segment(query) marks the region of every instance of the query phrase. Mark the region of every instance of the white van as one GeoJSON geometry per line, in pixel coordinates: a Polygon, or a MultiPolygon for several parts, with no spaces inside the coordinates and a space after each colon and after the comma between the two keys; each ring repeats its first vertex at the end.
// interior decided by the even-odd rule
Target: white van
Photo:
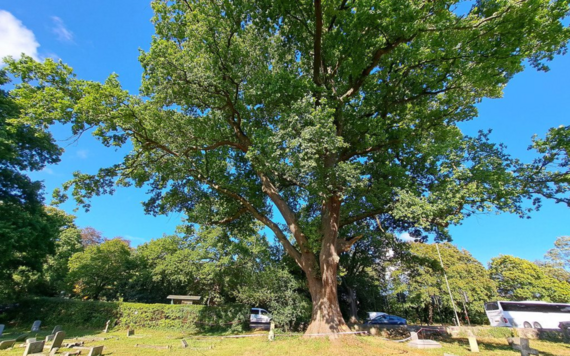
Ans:
{"type": "Polygon", "coordinates": [[[250,317],[250,323],[270,323],[271,319],[271,315],[270,314],[267,310],[260,308],[251,308],[250,317]]]}

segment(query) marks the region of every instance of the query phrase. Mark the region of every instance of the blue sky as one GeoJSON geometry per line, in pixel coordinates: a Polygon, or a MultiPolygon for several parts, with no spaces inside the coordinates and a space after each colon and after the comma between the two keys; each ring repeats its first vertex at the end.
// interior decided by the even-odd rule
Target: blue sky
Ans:
{"type": "MultiPolygon", "coordinates": [[[[0,56],[16,55],[22,51],[40,60],[47,57],[58,58],[73,67],[80,78],[101,81],[114,72],[118,74],[123,87],[134,93],[138,92],[142,70],[137,60],[139,49],[148,50],[154,30],[150,20],[152,14],[149,1],[133,0],[110,1],[38,0],[16,1],[0,0],[0,56]]],[[[569,124],[570,100],[570,56],[556,58],[551,64],[551,71],[545,74],[529,68],[515,77],[509,84],[502,99],[484,100],[479,106],[479,118],[460,126],[467,134],[474,134],[481,129],[492,129],[492,141],[506,143],[508,153],[529,162],[533,156],[527,149],[533,135],[543,136],[550,127],[569,124]]],[[[498,215],[490,214],[473,216],[451,230],[455,245],[468,250],[483,263],[500,254],[510,254],[531,260],[541,259],[557,237],[570,234],[570,208],[546,201],[541,211],[533,214],[531,219],[523,219],[507,214],[498,215]]],[[[77,224],[82,227],[92,226],[108,237],[121,236],[131,240],[134,245],[171,233],[184,217],[179,214],[163,217],[145,216],[140,202],[145,199],[144,190],[119,189],[115,195],[94,198],[90,212],[74,211],[74,203],[67,203],[60,207],[77,216],[77,224]]],[[[73,171],[95,172],[97,168],[119,162],[121,154],[103,147],[88,135],[77,141],[70,140],[70,133],[62,127],[54,128],[54,134],[66,151],[60,164],[48,167],[41,172],[34,173],[33,177],[44,181],[47,194],[70,178],[73,171]]]]}

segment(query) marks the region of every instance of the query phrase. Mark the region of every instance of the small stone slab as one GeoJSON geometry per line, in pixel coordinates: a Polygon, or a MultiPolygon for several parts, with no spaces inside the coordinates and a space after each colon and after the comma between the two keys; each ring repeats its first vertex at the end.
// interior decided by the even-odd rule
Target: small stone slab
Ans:
{"type": "Polygon", "coordinates": [[[90,353],[89,351],[88,356],[100,356],[103,354],[103,350],[104,346],[102,345],[100,346],[93,347],[90,349],[90,353]]]}
{"type": "Polygon", "coordinates": [[[186,340],[182,339],[181,342],[183,348],[187,348],[188,346],[188,344],[186,340]]]}
{"type": "Polygon", "coordinates": [[[425,340],[421,339],[423,340],[414,340],[409,342],[408,345],[409,346],[413,348],[422,349],[426,349],[441,348],[442,346],[441,344],[433,340],[425,340]]]}
{"type": "Polygon", "coordinates": [[[76,356],[81,354],[81,350],[76,350],[78,351],[68,352],[63,353],[63,356],[76,356]]]}
{"type": "Polygon", "coordinates": [[[416,332],[410,332],[410,337],[412,341],[419,340],[418,333],[416,332]]]}
{"type": "Polygon", "coordinates": [[[478,353],[479,351],[478,345],[477,341],[475,337],[468,337],[470,348],[471,352],[478,353]]]}
{"type": "Polygon", "coordinates": [[[17,340],[5,340],[0,342],[0,350],[4,350],[10,348],[11,348],[15,345],[16,341],[17,340]]]}
{"type": "Polygon", "coordinates": [[[142,348],[160,349],[171,349],[171,346],[169,345],[164,346],[160,345],[151,345],[139,344],[135,344],[135,347],[142,348]]]}
{"type": "Polygon", "coordinates": [[[109,326],[111,322],[111,320],[107,320],[106,325],[105,323],[105,328],[103,332],[106,333],[108,333],[109,326]]]}
{"type": "Polygon", "coordinates": [[[26,338],[30,335],[28,334],[24,334],[20,335],[15,339],[17,343],[18,342],[21,342],[26,340],[26,338]]]}
{"type": "Polygon", "coordinates": [[[4,324],[0,324],[0,336],[2,336],[5,326],[4,324]]]}
{"type": "Polygon", "coordinates": [[[40,320],[36,320],[36,322],[35,320],[32,326],[31,331],[34,332],[40,331],[41,322],[40,320]]]}
{"type": "Polygon", "coordinates": [[[131,329],[127,330],[127,337],[135,335],[135,331],[134,329],[131,329]]]}
{"type": "Polygon", "coordinates": [[[31,342],[27,344],[23,356],[25,356],[36,353],[40,353],[44,350],[45,341],[41,340],[43,341],[37,341],[31,342]]]}

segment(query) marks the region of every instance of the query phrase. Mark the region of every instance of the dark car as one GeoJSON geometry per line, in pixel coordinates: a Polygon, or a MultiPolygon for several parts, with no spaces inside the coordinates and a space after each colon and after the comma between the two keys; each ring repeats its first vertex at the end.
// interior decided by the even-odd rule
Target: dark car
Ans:
{"type": "Polygon", "coordinates": [[[386,315],[388,314],[384,315],[380,315],[371,320],[367,321],[364,325],[407,325],[407,323],[406,319],[397,316],[391,315],[386,315]]]}

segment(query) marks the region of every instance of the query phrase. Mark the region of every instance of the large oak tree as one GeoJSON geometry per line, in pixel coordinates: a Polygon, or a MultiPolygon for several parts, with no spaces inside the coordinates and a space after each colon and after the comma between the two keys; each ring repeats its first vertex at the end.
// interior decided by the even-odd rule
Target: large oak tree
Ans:
{"type": "Polygon", "coordinates": [[[122,89],[115,75],[102,84],[76,79],[69,67],[47,60],[43,65],[26,58],[8,63],[11,71],[23,80],[13,93],[27,109],[22,113],[27,121],[42,125],[56,121],[72,123],[76,133],[95,127],[94,133],[107,145],[123,145],[130,141],[132,149],[123,162],[92,175],[78,173],[69,185],[80,204],[88,205],[91,196],[112,191],[115,185],[150,186],[150,196],[144,207],[150,213],[186,212],[189,222],[247,228],[254,219],[265,225],[306,274],[313,303],[313,315],[307,334],[335,333],[348,330],[337,305],[337,274],[339,255],[368,233],[412,230],[418,235],[429,233],[441,239],[448,237],[446,228],[474,212],[496,210],[525,214],[521,201],[531,193],[517,176],[513,161],[484,135],[465,137],[456,124],[476,117],[475,105],[485,97],[499,98],[506,83],[527,64],[545,70],[545,62],[564,49],[570,33],[560,21],[568,11],[567,0],[480,0],[466,10],[455,1],[393,0],[298,0],[235,0],[159,0],[153,1],[155,32],[149,52],[141,52],[140,61],[144,69],[140,96],[132,96],[122,89]]]}

